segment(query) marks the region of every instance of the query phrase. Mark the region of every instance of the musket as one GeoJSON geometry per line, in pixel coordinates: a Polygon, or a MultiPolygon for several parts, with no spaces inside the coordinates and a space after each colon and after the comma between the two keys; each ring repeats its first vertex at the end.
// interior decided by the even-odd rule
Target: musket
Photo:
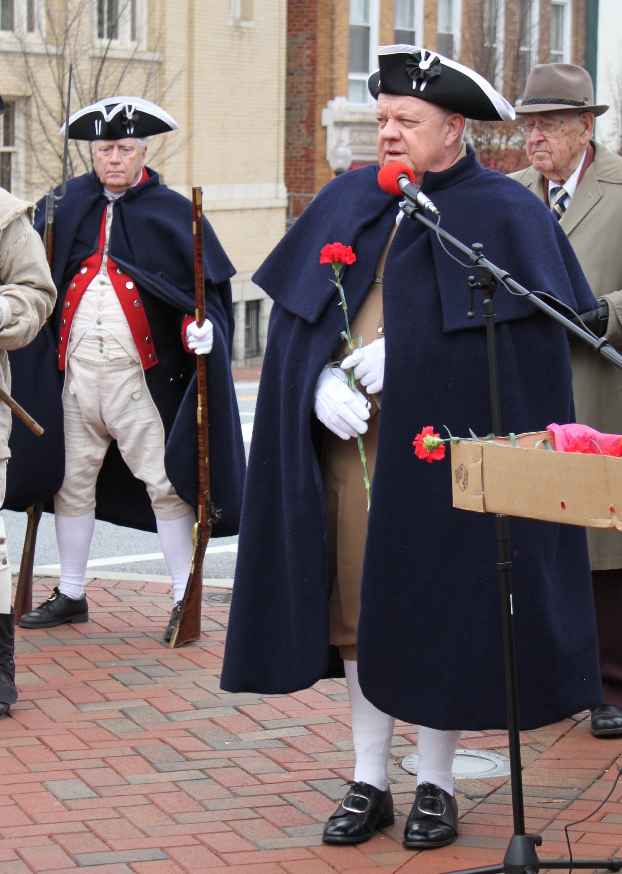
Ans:
{"type": "MultiPolygon", "coordinates": [[[[197,519],[193,531],[193,550],[191,566],[179,617],[169,643],[170,648],[181,646],[200,638],[203,574],[203,561],[213,526],[218,514],[211,500],[210,487],[209,433],[208,413],[207,355],[195,355],[196,371],[197,403],[196,415],[197,421],[197,519]]],[[[205,319],[205,285],[204,281],[202,187],[192,187],[192,226],[194,250],[195,312],[196,325],[201,326],[205,319]]]]}
{"type": "MultiPolygon", "coordinates": [[[[38,528],[44,507],[41,503],[27,507],[27,523],[14,600],[14,610],[16,619],[32,609],[32,594],[34,559],[38,528]]],[[[69,112],[72,78],[72,67],[70,63],[68,71],[68,82],[65,112],[65,123],[63,153],[63,170],[62,183],[57,194],[52,188],[47,194],[45,201],[45,212],[44,243],[47,261],[51,271],[53,266],[54,250],[54,214],[56,203],[65,196],[67,184],[69,138],[68,134],[69,124],[69,112]]],[[[43,429],[39,426],[40,432],[39,437],[43,433],[43,429]]],[[[23,416],[17,413],[23,422],[23,416]]]]}

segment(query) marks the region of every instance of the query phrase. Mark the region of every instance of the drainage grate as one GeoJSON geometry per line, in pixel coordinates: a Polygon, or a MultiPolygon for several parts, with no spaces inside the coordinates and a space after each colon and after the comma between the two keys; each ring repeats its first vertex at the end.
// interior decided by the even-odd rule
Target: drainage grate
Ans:
{"type": "MultiPolygon", "coordinates": [[[[453,774],[458,779],[483,779],[510,775],[510,764],[509,759],[496,753],[482,750],[458,749],[456,752],[453,767],[453,774]]],[[[401,764],[402,768],[413,775],[417,773],[419,756],[416,752],[403,758],[401,764]]]]}

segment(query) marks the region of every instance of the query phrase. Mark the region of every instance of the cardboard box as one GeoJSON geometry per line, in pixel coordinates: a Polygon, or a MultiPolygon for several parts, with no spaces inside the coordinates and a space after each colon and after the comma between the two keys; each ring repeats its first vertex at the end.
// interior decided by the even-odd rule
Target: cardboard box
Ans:
{"type": "Polygon", "coordinates": [[[600,528],[613,528],[622,531],[622,458],[602,455],[557,452],[546,449],[540,442],[547,437],[547,432],[517,435],[517,447],[505,437],[489,441],[463,440],[451,444],[453,506],[465,510],[494,513],[600,528]]]}

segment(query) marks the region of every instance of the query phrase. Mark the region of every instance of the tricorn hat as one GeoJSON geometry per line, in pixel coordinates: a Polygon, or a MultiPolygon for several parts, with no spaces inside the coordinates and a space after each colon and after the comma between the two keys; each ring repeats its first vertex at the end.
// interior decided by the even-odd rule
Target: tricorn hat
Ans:
{"type": "MultiPolygon", "coordinates": [[[[69,120],[69,139],[90,141],[99,140],[112,140],[130,137],[138,139],[175,130],[178,126],[174,119],[160,107],[144,98],[117,96],[100,100],[72,114],[69,120]]],[[[64,124],[60,133],[64,135],[64,124]]]]}
{"type": "Polygon", "coordinates": [[[518,114],[540,113],[549,111],[572,110],[590,111],[597,116],[607,111],[608,105],[594,103],[594,89],[590,73],[580,66],[562,63],[537,64],[528,75],[523,96],[515,108],[518,114]]]}
{"type": "Polygon", "coordinates": [[[434,52],[411,45],[398,44],[378,47],[379,70],[368,79],[368,89],[375,99],[381,93],[416,97],[472,119],[497,121],[514,119],[514,111],[511,105],[486,79],[472,69],[434,52]]]}

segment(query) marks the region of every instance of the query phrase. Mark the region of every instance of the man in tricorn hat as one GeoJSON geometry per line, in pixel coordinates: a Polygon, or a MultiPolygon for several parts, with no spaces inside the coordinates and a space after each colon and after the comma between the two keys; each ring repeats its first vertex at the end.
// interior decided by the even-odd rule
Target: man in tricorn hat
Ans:
{"type": "MultiPolygon", "coordinates": [[[[594,120],[609,108],[595,103],[593,84],[588,71],[577,65],[553,63],[538,65],[530,72],[522,99],[516,109],[524,137],[526,154],[531,166],[512,175],[551,208],[569,239],[599,304],[584,319],[590,328],[618,347],[622,344],[622,252],[619,241],[619,230],[622,225],[622,158],[594,140],[594,120]]],[[[600,655],[605,704],[591,710],[591,732],[598,737],[622,737],[622,537],[615,531],[588,529],[588,537],[598,624],[600,655]]],[[[572,343],[572,362],[576,420],[609,433],[622,433],[622,407],[619,402],[622,390],[622,373],[581,344],[572,343]]]]}
{"type": "MultiPolygon", "coordinates": [[[[460,730],[505,726],[503,658],[495,564],[494,522],[490,517],[452,510],[449,465],[426,465],[412,456],[412,437],[425,425],[445,426],[454,435],[491,432],[484,323],[479,301],[474,318],[469,317],[468,268],[449,258],[433,232],[399,214],[397,198],[377,187],[377,165],[339,175],[321,192],[253,277],[275,301],[256,413],[222,681],[228,691],[289,693],[344,670],[350,697],[355,764],[354,782],[324,828],[325,843],[358,844],[394,821],[388,769],[394,717],[418,725],[418,789],[404,828],[404,846],[422,850],[452,843],[459,827],[451,764],[460,730]],[[353,248],[356,259],[342,274],[354,337],[362,346],[344,359],[342,310],[338,305],[329,267],[320,264],[320,249],[336,240],[353,248]],[[362,434],[373,481],[368,515],[355,439],[362,434]],[[351,390],[343,377],[352,367],[359,387],[351,390]]],[[[593,308],[594,299],[559,226],[538,200],[506,177],[483,169],[463,140],[465,117],[486,120],[512,119],[512,107],[485,79],[459,63],[413,46],[396,45],[379,49],[379,70],[368,83],[377,104],[379,166],[399,162],[407,166],[440,212],[443,226],[467,242],[480,241],[486,254],[528,288],[545,289],[581,312],[593,308]]],[[[585,535],[577,528],[517,520],[513,532],[522,728],[551,723],[599,701],[601,696],[585,535]]],[[[500,288],[495,299],[503,419],[506,431],[530,431],[573,419],[568,346],[564,330],[500,288]]]]}
{"type": "MultiPolygon", "coordinates": [[[[31,207],[0,187],[0,388],[8,392],[11,386],[11,372],[7,353],[25,346],[33,340],[51,313],[57,296],[40,240],[32,227],[29,214],[31,207]]],[[[12,585],[4,521],[0,517],[0,718],[8,715],[12,704],[16,701],[14,646],[14,616],[11,603],[12,585]]],[[[12,424],[11,411],[5,403],[0,402],[0,508],[4,503],[9,455],[9,436],[12,424]]],[[[4,104],[0,97],[0,115],[4,110],[4,104]]]]}
{"type": "MultiPolygon", "coordinates": [[[[146,165],[148,137],[176,129],[176,122],[157,105],[137,97],[110,97],[77,112],[69,119],[69,138],[91,142],[93,172],[71,180],[57,208],[53,272],[60,296],[52,321],[56,342],[54,371],[63,382],[65,468],[61,486],[54,496],[55,525],[60,562],[60,582],[48,599],[20,620],[21,627],[35,629],[88,620],[84,577],[96,518],[157,532],[172,581],[173,608],[164,639],[170,639],[189,574],[196,501],[196,458],[193,354],[209,354],[209,401],[213,499],[221,513],[215,535],[236,533],[244,465],[243,445],[230,368],[233,326],[230,281],[234,270],[207,221],[203,227],[206,319],[200,328],[195,321],[191,202],[161,184],[157,173],[146,165]]],[[[43,209],[39,209],[37,227],[43,227],[43,209]]],[[[50,465],[59,457],[51,451],[50,465]]]]}

